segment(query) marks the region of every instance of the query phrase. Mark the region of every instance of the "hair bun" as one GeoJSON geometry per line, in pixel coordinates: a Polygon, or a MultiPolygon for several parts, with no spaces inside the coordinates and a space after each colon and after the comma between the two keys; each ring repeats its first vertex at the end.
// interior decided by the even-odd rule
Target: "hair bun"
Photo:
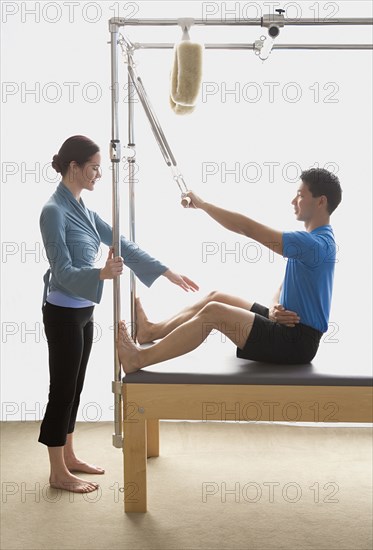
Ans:
{"type": "Polygon", "coordinates": [[[52,167],[55,169],[57,173],[61,173],[61,166],[60,159],[57,153],[53,156],[52,163],[52,167]]]}

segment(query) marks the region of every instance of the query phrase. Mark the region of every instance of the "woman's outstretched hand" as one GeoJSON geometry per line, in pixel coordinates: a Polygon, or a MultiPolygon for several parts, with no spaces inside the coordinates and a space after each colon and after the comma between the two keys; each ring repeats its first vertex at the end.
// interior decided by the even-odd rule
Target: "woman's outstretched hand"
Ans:
{"type": "Polygon", "coordinates": [[[175,273],[169,269],[168,269],[163,275],[174,284],[178,285],[186,291],[192,290],[190,291],[194,292],[199,290],[199,289],[198,285],[192,281],[192,280],[185,276],[181,275],[175,273]]]}
{"type": "Polygon", "coordinates": [[[123,273],[123,259],[119,256],[114,258],[114,250],[112,246],[109,250],[108,257],[106,261],[105,267],[101,269],[100,274],[100,280],[111,279],[115,278],[123,273]]]}

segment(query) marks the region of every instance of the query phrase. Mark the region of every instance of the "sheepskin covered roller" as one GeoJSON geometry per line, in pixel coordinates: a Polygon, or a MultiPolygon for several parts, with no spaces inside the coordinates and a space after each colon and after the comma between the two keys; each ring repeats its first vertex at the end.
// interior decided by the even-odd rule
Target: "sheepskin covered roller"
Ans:
{"type": "Polygon", "coordinates": [[[183,28],[183,36],[180,42],[175,44],[174,53],[174,63],[171,71],[170,86],[170,104],[174,112],[181,115],[190,113],[194,111],[199,93],[202,79],[202,71],[203,45],[190,41],[188,21],[181,20],[181,24],[183,28]]]}

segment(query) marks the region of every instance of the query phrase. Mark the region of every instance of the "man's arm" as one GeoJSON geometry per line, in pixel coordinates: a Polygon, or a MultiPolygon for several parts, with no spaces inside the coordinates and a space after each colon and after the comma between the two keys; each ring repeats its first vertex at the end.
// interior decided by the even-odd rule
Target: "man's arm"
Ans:
{"type": "Polygon", "coordinates": [[[192,192],[188,192],[188,196],[192,199],[192,205],[196,208],[200,208],[224,227],[231,231],[244,235],[262,244],[277,253],[282,255],[282,232],[259,223],[254,220],[236,212],[232,212],[203,201],[192,192]]]}
{"type": "Polygon", "coordinates": [[[272,306],[279,304],[279,300],[282,288],[282,282],[279,288],[276,292],[273,298],[272,302],[272,306]]]}

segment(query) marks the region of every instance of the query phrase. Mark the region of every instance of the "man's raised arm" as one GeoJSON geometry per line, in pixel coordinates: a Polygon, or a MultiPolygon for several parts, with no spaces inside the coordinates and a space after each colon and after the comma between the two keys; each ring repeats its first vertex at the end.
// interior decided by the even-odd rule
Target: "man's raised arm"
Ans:
{"type": "Polygon", "coordinates": [[[239,213],[229,211],[209,203],[205,202],[192,192],[187,192],[192,201],[191,207],[202,209],[211,217],[224,227],[231,231],[244,235],[262,244],[277,253],[282,255],[282,232],[259,223],[239,213]]]}

